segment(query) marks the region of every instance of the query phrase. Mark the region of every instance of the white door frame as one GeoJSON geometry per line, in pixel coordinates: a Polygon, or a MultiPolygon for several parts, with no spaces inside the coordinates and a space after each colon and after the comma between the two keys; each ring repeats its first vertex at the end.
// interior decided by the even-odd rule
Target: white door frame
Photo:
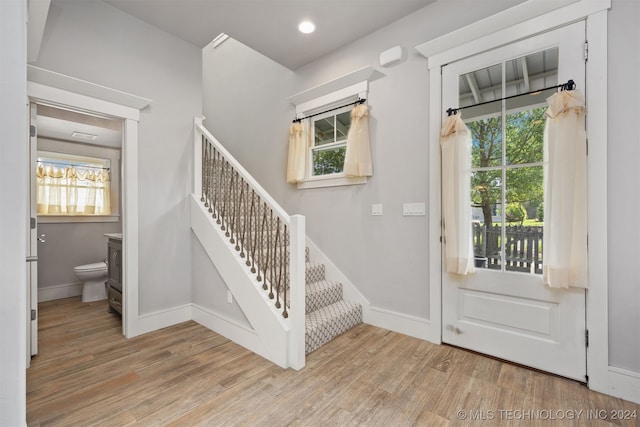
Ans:
{"type": "MultiPolygon", "coordinates": [[[[428,67],[430,72],[429,191],[430,212],[429,223],[430,318],[432,340],[440,344],[442,327],[441,294],[442,275],[441,234],[441,192],[439,135],[445,107],[442,103],[441,66],[471,56],[581,20],[586,20],[586,37],[589,42],[589,57],[586,65],[587,123],[587,131],[589,143],[588,173],[589,187],[588,191],[589,241],[591,248],[607,248],[607,228],[599,225],[607,223],[606,203],[601,202],[607,199],[607,85],[601,83],[607,81],[607,11],[611,6],[611,0],[569,0],[561,2],[545,2],[530,0],[517,6],[416,47],[419,52],[428,59],[428,67]]],[[[589,253],[589,269],[590,287],[587,293],[587,327],[589,331],[589,346],[587,350],[587,366],[588,384],[591,389],[610,394],[608,370],[608,346],[607,259],[592,249],[589,253]]]]}
{"type": "Polygon", "coordinates": [[[31,102],[41,102],[106,115],[123,120],[124,124],[121,160],[122,164],[121,172],[122,194],[123,271],[124,304],[123,313],[123,334],[128,338],[138,334],[139,310],[139,300],[138,267],[139,263],[138,226],[138,125],[140,118],[140,110],[151,104],[150,100],[40,68],[28,65],[27,93],[31,102]]]}

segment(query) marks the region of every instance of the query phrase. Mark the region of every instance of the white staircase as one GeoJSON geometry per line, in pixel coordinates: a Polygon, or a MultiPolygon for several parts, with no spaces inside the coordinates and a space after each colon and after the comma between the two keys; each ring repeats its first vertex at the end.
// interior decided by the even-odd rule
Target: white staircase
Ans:
{"type": "Polygon", "coordinates": [[[191,227],[255,332],[255,338],[249,348],[282,367],[303,368],[305,363],[305,356],[362,321],[362,306],[343,300],[343,288],[341,284],[326,279],[324,265],[310,262],[308,248],[305,252],[304,217],[297,215],[289,216],[270,196],[201,124],[201,120],[196,120],[194,146],[194,193],[191,199],[191,227]]]}

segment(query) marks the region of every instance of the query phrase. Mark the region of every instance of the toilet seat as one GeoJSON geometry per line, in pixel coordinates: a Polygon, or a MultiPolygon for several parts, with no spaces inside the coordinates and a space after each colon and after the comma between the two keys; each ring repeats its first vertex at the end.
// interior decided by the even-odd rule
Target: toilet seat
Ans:
{"type": "Polygon", "coordinates": [[[103,262],[99,262],[97,263],[87,264],[74,267],[74,271],[79,272],[89,272],[106,271],[107,269],[107,265],[103,262]]]}

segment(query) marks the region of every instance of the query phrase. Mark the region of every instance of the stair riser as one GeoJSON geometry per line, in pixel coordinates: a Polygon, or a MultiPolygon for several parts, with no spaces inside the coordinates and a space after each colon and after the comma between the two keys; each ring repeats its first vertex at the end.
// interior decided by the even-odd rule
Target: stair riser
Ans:
{"type": "Polygon", "coordinates": [[[312,312],[335,303],[343,299],[343,292],[342,285],[339,283],[323,281],[318,283],[307,284],[306,291],[306,298],[305,313],[308,314],[312,312]]]}
{"type": "Polygon", "coordinates": [[[307,324],[305,338],[305,352],[308,354],[355,326],[362,323],[362,310],[361,306],[355,304],[345,303],[349,307],[339,313],[333,313],[329,318],[320,320],[319,323],[311,324],[315,322],[309,320],[314,314],[307,316],[307,324]]]}
{"type": "Polygon", "coordinates": [[[320,281],[325,279],[325,266],[322,264],[308,263],[306,264],[305,279],[305,283],[311,283],[320,281]]]}

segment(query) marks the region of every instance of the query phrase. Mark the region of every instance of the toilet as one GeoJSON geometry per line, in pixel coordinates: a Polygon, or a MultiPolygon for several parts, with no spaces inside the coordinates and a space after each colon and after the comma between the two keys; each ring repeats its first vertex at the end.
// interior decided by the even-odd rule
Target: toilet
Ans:
{"type": "Polygon", "coordinates": [[[105,282],[107,281],[107,264],[104,262],[81,265],[74,268],[74,273],[79,279],[83,281],[82,302],[89,302],[103,300],[107,298],[107,294],[105,282]]]}

